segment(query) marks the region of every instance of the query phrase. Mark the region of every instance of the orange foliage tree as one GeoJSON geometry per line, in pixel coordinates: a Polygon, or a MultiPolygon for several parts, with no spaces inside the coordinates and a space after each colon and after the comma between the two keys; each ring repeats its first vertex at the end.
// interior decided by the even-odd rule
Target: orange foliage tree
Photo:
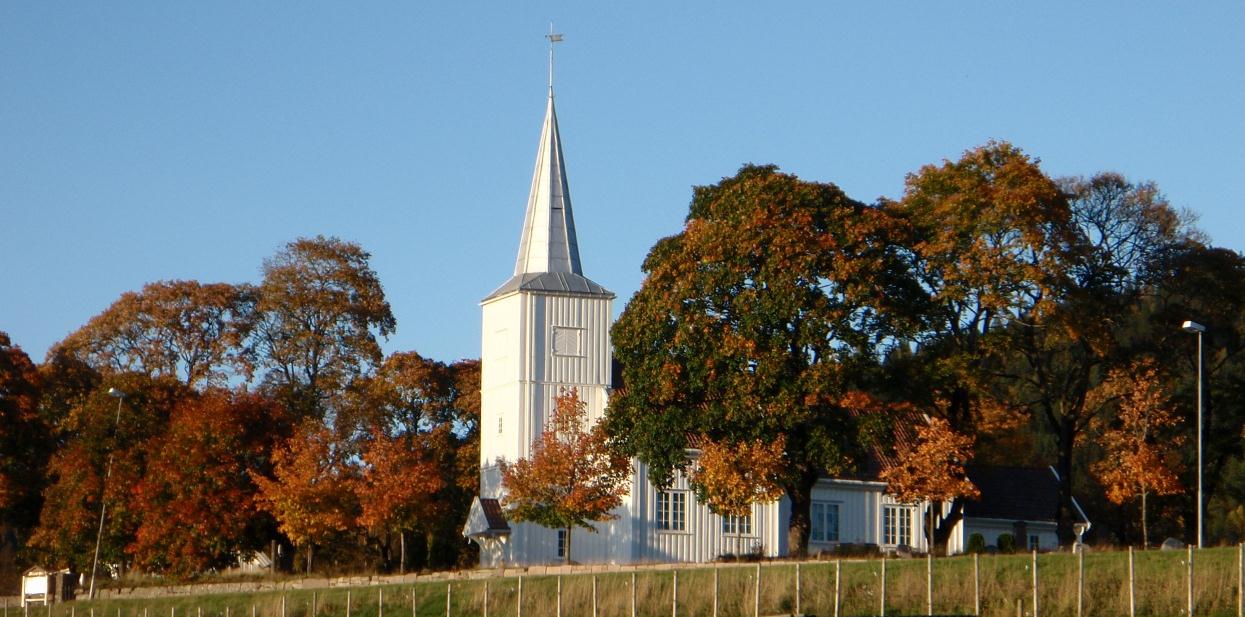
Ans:
{"type": "Polygon", "coordinates": [[[772,441],[753,441],[733,444],[721,442],[705,441],[690,479],[699,501],[706,504],[716,513],[743,517],[751,513],[751,504],[776,501],[784,495],[781,477],[786,438],[781,436],[772,441]]]}
{"type": "Polygon", "coordinates": [[[257,488],[249,472],[266,472],[270,466],[269,454],[275,442],[290,434],[285,411],[272,400],[253,394],[237,394],[216,390],[197,397],[189,397],[176,404],[167,431],[147,443],[151,456],[146,473],[133,489],[134,510],[139,522],[134,541],[127,549],[138,567],[150,572],[189,577],[197,573],[232,566],[245,549],[262,546],[262,539],[255,536],[259,511],[256,501],[257,488]]]}
{"type": "Polygon", "coordinates": [[[565,562],[570,563],[572,529],[579,526],[595,533],[592,523],[615,519],[609,511],[621,505],[621,499],[629,487],[630,460],[608,449],[606,434],[599,424],[588,428],[587,405],[579,399],[577,390],[573,388],[558,395],[555,408],[540,437],[533,445],[530,457],[511,463],[500,461],[503,484],[507,493],[503,501],[512,520],[533,522],[549,528],[566,530],[565,562]]]}
{"type": "Polygon", "coordinates": [[[1106,454],[1104,459],[1094,464],[1091,469],[1107,490],[1107,499],[1118,505],[1140,498],[1140,506],[1143,547],[1148,545],[1147,496],[1152,495],[1169,495],[1179,492],[1177,450],[1183,442],[1183,436],[1168,434],[1180,421],[1169,401],[1155,364],[1149,360],[1138,360],[1126,370],[1112,371],[1098,396],[1117,397],[1118,405],[1115,422],[1102,433],[1100,440],[1106,454]]]}
{"type": "MultiPolygon", "coordinates": [[[[386,536],[394,532],[402,533],[421,524],[427,525],[436,515],[444,513],[443,503],[434,498],[446,485],[438,465],[431,458],[418,434],[407,434],[391,436],[377,429],[363,446],[361,454],[362,470],[354,485],[356,497],[360,505],[359,524],[378,536],[386,536]]],[[[403,535],[403,554],[400,561],[405,560],[405,543],[403,535]]]]}
{"type": "Polygon", "coordinates": [[[42,483],[42,466],[46,462],[50,441],[49,429],[38,413],[41,395],[40,376],[35,366],[19,346],[12,345],[7,334],[0,330],[0,527],[11,525],[23,528],[31,526],[37,516],[39,489],[42,483]]]}
{"type": "Polygon", "coordinates": [[[888,484],[887,491],[902,503],[929,502],[926,531],[932,549],[935,541],[934,524],[941,510],[942,503],[961,498],[978,498],[979,489],[966,477],[965,463],[971,458],[974,437],[955,432],[945,418],[930,418],[926,424],[917,426],[915,443],[902,439],[897,449],[898,462],[881,471],[880,478],[888,484]]]}
{"type": "Polygon", "coordinates": [[[330,430],[315,420],[307,420],[283,446],[273,452],[273,477],[251,472],[252,477],[260,489],[260,508],[272,514],[276,519],[280,530],[297,546],[306,550],[306,571],[311,571],[315,545],[353,527],[358,517],[359,507],[356,494],[353,489],[357,470],[330,430]]]}
{"type": "Polygon", "coordinates": [[[193,387],[209,385],[224,386],[232,376],[250,377],[251,359],[245,342],[253,325],[254,295],[248,287],[219,283],[206,284],[188,280],[151,282],[139,292],[126,292],[117,301],[57,345],[59,349],[72,354],[98,370],[143,372],[153,377],[174,377],[193,387]]]}

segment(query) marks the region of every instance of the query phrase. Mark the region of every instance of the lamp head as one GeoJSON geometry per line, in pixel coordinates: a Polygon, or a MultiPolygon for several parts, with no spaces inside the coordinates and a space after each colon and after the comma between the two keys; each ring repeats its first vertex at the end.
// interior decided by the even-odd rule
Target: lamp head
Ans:
{"type": "Polygon", "coordinates": [[[116,398],[122,399],[126,397],[125,393],[119,390],[114,387],[110,387],[108,391],[109,395],[116,398]]]}
{"type": "Polygon", "coordinates": [[[1184,321],[1181,327],[1184,332],[1199,334],[1206,331],[1206,327],[1196,322],[1190,321],[1184,321]]]}

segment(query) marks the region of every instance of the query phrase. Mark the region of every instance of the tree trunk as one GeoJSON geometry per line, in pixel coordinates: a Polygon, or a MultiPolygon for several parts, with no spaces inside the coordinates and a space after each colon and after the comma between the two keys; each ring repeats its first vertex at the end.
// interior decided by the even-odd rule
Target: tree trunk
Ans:
{"type": "Polygon", "coordinates": [[[1147,491],[1142,490],[1141,493],[1141,521],[1143,540],[1143,550],[1149,548],[1147,518],[1147,491]]]}
{"type": "Polygon", "coordinates": [[[811,530],[811,490],[817,479],[817,474],[805,471],[801,473],[799,477],[794,484],[787,487],[787,495],[791,502],[791,513],[788,530],[788,551],[790,555],[799,557],[807,555],[809,541],[811,530]]]}
{"type": "Polygon", "coordinates": [[[399,570],[399,574],[405,574],[406,555],[405,532],[403,531],[399,531],[400,545],[399,570]]]}
{"type": "Polygon", "coordinates": [[[1060,545],[1069,544],[1075,540],[1073,525],[1077,516],[1072,501],[1072,465],[1073,451],[1077,434],[1074,422],[1070,419],[1066,419],[1060,424],[1057,436],[1057,461],[1059,505],[1057,514],[1057,527],[1056,532],[1060,545]]]}
{"type": "Polygon", "coordinates": [[[564,558],[563,564],[568,566],[571,562],[571,553],[572,531],[572,527],[568,526],[565,530],[566,532],[566,536],[564,558]]]}
{"type": "MultiPolygon", "coordinates": [[[[931,542],[931,550],[941,547],[943,555],[949,555],[948,547],[950,538],[955,527],[963,517],[964,498],[956,498],[951,501],[949,510],[946,516],[942,516],[931,509],[930,513],[937,525],[933,527],[933,536],[931,542]]],[[[938,503],[938,509],[940,512],[942,503],[938,503]]]]}
{"type": "Polygon", "coordinates": [[[312,569],[313,549],[314,543],[308,543],[307,549],[306,570],[306,574],[310,575],[312,569]]]}

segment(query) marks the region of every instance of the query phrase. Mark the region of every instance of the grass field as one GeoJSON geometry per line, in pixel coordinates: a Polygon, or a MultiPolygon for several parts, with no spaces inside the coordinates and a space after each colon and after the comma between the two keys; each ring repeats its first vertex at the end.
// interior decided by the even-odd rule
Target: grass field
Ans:
{"type": "MultiPolygon", "coordinates": [[[[218,594],[141,599],[82,601],[32,609],[29,617],[252,617],[396,617],[448,615],[458,616],[486,615],[493,617],[517,617],[519,577],[511,576],[487,579],[419,582],[415,584],[240,594],[218,594]]],[[[629,617],[632,613],[632,576],[637,616],[673,615],[677,572],[677,615],[682,616],[713,615],[715,575],[717,579],[718,616],[735,617],[753,616],[757,599],[756,564],[747,564],[697,568],[565,575],[560,579],[563,617],[592,617],[595,579],[597,617],[629,617]]],[[[981,615],[1015,616],[1019,601],[1023,615],[1033,615],[1031,555],[981,556],[976,580],[973,557],[936,558],[933,563],[933,613],[973,615],[975,579],[980,592],[981,615]]],[[[1136,615],[1172,616],[1185,614],[1188,572],[1185,551],[1135,553],[1136,615]]],[[[1235,547],[1196,551],[1193,572],[1195,615],[1237,616],[1238,551],[1235,547]]],[[[1084,616],[1129,615],[1128,562],[1127,552],[1094,552],[1084,556],[1084,616]]],[[[1041,616],[1076,616],[1078,557],[1063,553],[1038,555],[1038,602],[1041,616]]],[[[839,563],[839,616],[879,615],[883,563],[879,559],[839,563]]],[[[886,560],[886,615],[926,615],[926,563],[924,559],[886,560]]],[[[800,612],[823,617],[834,615],[836,563],[807,562],[800,564],[800,612]]],[[[796,609],[796,565],[781,562],[761,565],[760,615],[792,614],[796,609]]],[[[522,616],[556,616],[559,576],[526,576],[522,578],[522,616]]],[[[19,609],[9,607],[7,617],[22,617],[19,609]]]]}

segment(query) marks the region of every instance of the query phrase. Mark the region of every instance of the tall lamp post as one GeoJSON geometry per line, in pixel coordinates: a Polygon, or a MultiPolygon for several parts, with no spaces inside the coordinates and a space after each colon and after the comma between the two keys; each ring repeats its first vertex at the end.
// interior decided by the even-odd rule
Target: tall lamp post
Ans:
{"type": "Polygon", "coordinates": [[[1206,330],[1205,326],[1192,321],[1184,321],[1181,327],[1184,332],[1196,334],[1198,343],[1197,356],[1197,506],[1197,545],[1199,549],[1203,547],[1203,399],[1203,335],[1206,330]]]}
{"type": "MultiPolygon", "coordinates": [[[[88,598],[94,600],[96,591],[95,582],[105,517],[106,505],[105,499],[106,495],[107,483],[111,475],[111,469],[113,458],[113,452],[109,452],[106,474],[102,483],[99,526],[97,533],[97,541],[94,553],[88,598]]],[[[113,429],[115,434],[118,429],[122,403],[127,394],[111,386],[108,391],[109,395],[117,399],[117,410],[113,429]]],[[[115,443],[113,448],[115,452],[115,443]]]]}

